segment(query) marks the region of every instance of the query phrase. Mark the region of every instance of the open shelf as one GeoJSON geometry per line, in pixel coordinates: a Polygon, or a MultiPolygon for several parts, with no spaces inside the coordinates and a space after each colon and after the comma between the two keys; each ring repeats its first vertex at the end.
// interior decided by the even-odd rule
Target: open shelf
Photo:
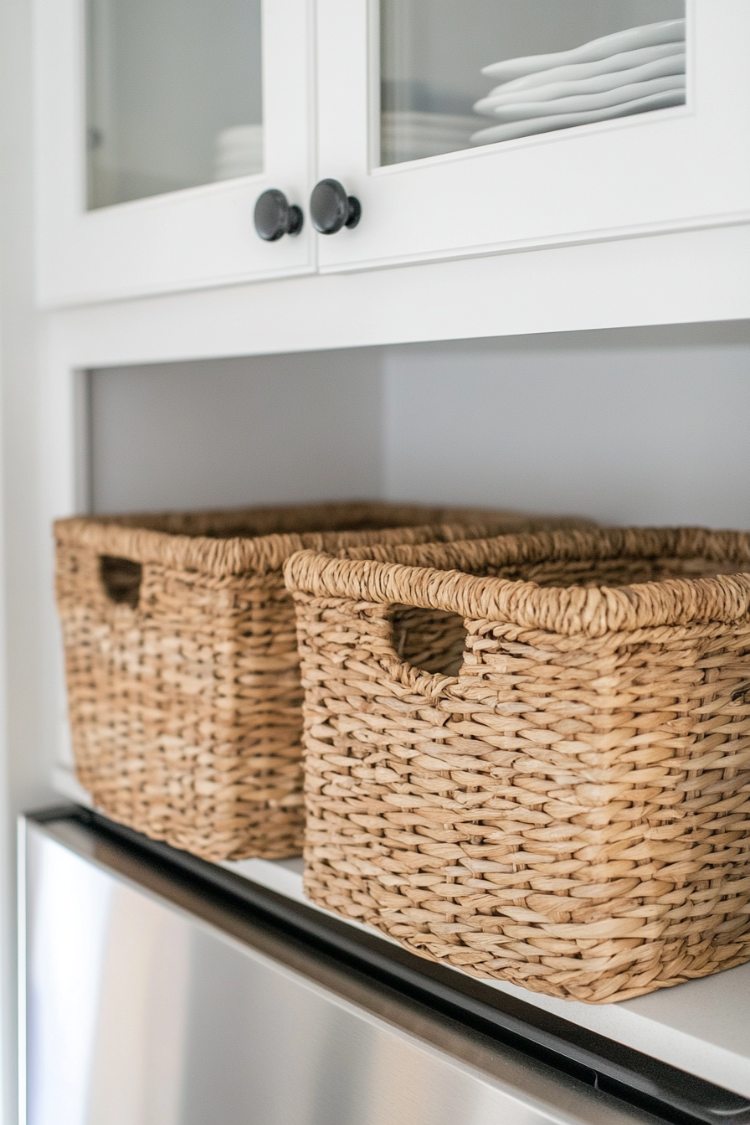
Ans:
{"type": "MultiPolygon", "coordinates": [[[[91,512],[203,507],[357,497],[507,506],[552,513],[580,513],[605,522],[750,527],[746,422],[750,406],[750,323],[626,330],[348,349],[339,351],[98,368],[88,374],[85,398],[88,451],[80,463],[76,496],[87,496],[91,512]]],[[[750,1026],[735,998],[750,986],[750,965],[618,1005],[593,1006],[551,999],[500,983],[486,984],[733,1091],[750,1096],[750,1026]]],[[[301,859],[280,862],[250,861],[225,865],[240,876],[303,903],[301,859]]],[[[67,799],[86,806],[89,800],[74,779],[64,737],[57,740],[54,786],[67,799]]]]}

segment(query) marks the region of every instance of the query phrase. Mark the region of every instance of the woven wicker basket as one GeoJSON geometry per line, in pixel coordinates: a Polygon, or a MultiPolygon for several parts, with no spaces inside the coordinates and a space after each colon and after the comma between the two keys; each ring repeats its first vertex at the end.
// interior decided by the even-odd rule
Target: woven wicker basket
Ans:
{"type": "Polygon", "coordinates": [[[750,534],[634,529],[510,536],[468,543],[381,549],[377,561],[349,561],[309,552],[294,555],[285,570],[297,604],[306,732],[306,893],[316,904],[373,925],[417,953],[482,977],[503,979],[547,994],[592,1002],[622,1000],[740,964],[750,957],[750,534]]]}
{"type": "Polygon", "coordinates": [[[99,808],[115,820],[205,858],[282,857],[300,853],[302,840],[301,701],[293,606],[284,588],[281,568],[286,557],[303,546],[334,551],[347,544],[422,542],[526,526],[527,518],[510,514],[395,505],[354,503],[253,510],[66,520],[56,523],[58,604],[63,626],[72,739],[78,777],[99,808]]]}

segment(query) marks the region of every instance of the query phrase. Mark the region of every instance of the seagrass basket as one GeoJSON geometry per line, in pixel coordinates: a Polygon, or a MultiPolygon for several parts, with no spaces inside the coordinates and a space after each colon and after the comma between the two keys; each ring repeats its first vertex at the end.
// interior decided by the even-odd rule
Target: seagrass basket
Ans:
{"type": "Polygon", "coordinates": [[[292,556],[284,571],[297,606],[306,735],[305,893],[319,905],[377,927],[416,953],[481,977],[502,979],[550,995],[592,1002],[620,1001],[750,960],[750,534],[686,529],[632,529],[545,533],[439,545],[380,548],[377,560],[343,559],[308,551],[292,556]]]}
{"type": "Polygon", "coordinates": [[[56,523],[57,568],[56,591],[64,638],[69,714],[77,776],[100,810],[119,822],[205,858],[284,857],[299,853],[302,841],[301,696],[292,601],[284,588],[281,565],[292,552],[305,547],[334,551],[348,544],[423,542],[527,526],[528,518],[514,514],[387,504],[351,503],[280,508],[65,520],[56,523]]]}

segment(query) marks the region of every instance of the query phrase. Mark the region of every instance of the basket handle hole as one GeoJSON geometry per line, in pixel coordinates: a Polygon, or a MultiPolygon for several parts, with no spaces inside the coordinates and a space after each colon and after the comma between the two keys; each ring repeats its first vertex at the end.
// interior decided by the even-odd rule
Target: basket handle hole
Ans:
{"type": "Polygon", "coordinates": [[[459,615],[442,610],[400,605],[392,607],[390,614],[394,649],[399,659],[415,668],[428,673],[449,676],[457,676],[463,663],[466,644],[465,620],[459,615]]]}
{"type": "Polygon", "coordinates": [[[104,590],[110,601],[116,604],[125,604],[134,608],[138,606],[142,576],[142,565],[129,559],[107,556],[101,556],[99,565],[101,582],[104,590]]]}

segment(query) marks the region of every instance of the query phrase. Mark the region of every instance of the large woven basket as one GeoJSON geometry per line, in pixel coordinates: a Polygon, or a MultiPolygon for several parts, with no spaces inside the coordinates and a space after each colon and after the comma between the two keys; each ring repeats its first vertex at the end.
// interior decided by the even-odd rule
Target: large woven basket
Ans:
{"type": "Polygon", "coordinates": [[[58,604],[63,627],[72,741],[78,777],[97,807],[119,822],[206,858],[282,857],[300,853],[302,840],[301,699],[293,607],[284,587],[281,566],[291,553],[305,546],[334,551],[348,544],[422,542],[526,526],[530,522],[520,515],[413,506],[355,503],[252,510],[65,520],[56,523],[58,604]]]}
{"type": "Polygon", "coordinates": [[[592,1002],[622,1000],[743,963],[750,950],[750,534],[636,529],[521,535],[468,543],[380,549],[379,561],[345,560],[305,551],[288,561],[285,577],[297,603],[306,731],[306,892],[317,904],[379,928],[417,953],[482,977],[503,979],[547,994],[592,1002]]]}

